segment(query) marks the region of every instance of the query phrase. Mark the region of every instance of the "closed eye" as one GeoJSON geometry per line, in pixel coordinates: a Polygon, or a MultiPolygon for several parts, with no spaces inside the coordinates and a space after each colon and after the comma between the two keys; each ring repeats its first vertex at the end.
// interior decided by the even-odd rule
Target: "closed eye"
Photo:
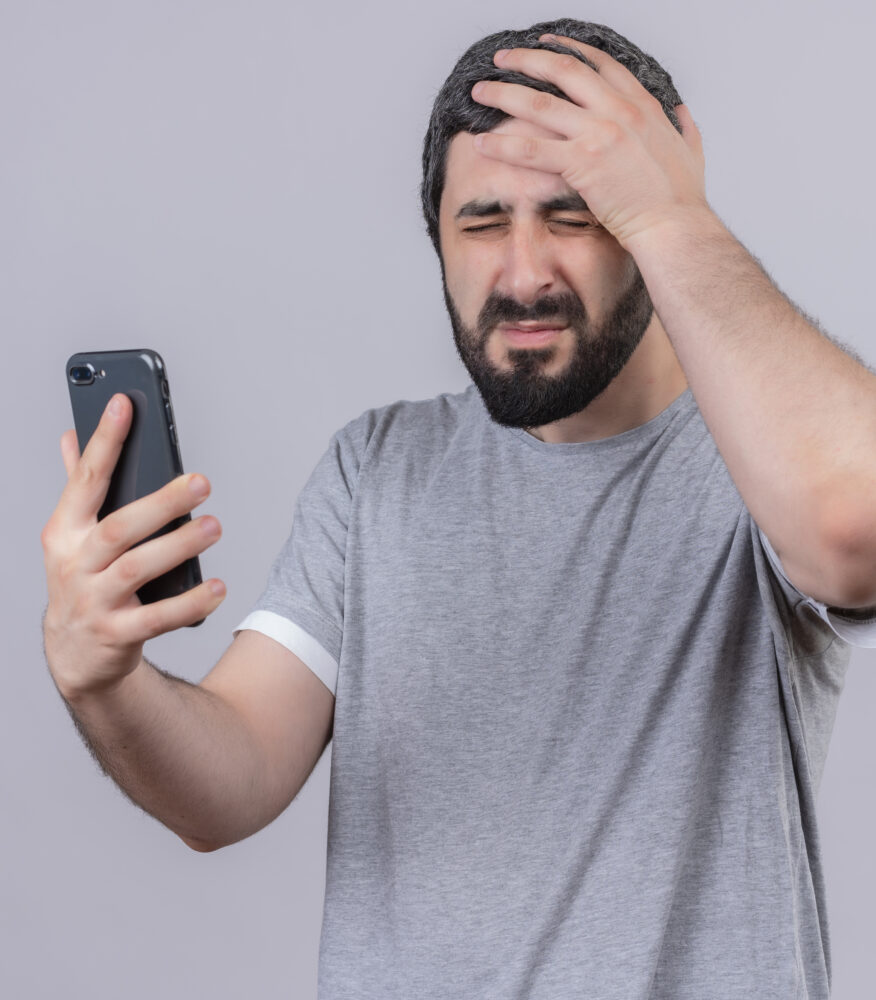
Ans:
{"type": "Polygon", "coordinates": [[[594,228],[598,226],[598,224],[590,220],[579,220],[557,219],[551,219],[551,223],[577,228],[594,228]]]}
{"type": "Polygon", "coordinates": [[[473,226],[464,227],[463,232],[473,233],[482,232],[499,228],[507,224],[503,222],[497,222],[493,223],[490,223],[473,226]]]}

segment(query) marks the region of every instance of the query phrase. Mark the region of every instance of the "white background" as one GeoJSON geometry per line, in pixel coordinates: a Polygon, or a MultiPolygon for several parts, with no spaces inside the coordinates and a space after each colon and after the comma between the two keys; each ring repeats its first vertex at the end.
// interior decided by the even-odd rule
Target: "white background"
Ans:
{"type": "MultiPolygon", "coordinates": [[[[194,853],[117,793],[84,751],[45,671],[39,620],[46,599],[39,536],[64,482],[56,440],[71,421],[63,365],[74,350],[151,346],[168,364],[186,467],[206,473],[214,486],[208,509],[224,523],[224,539],[203,558],[205,574],[225,578],[229,597],[206,625],[156,640],[148,654],[165,668],[198,680],[219,656],[254,598],[290,525],[293,500],[334,430],[369,406],[461,389],[468,380],[453,351],[434,257],[418,213],[420,145],[433,97],[461,51],[481,35],[567,13],[610,24],[656,56],[670,72],[704,133],[711,204],[793,299],[872,363],[876,358],[872,309],[873,160],[872,4],[631,0],[556,11],[533,2],[450,0],[430,8],[389,0],[321,7],[275,2],[1,0],[0,16],[0,324],[4,464],[2,502],[4,682],[0,708],[0,922],[0,993],[11,998],[314,997],[324,869],[328,753],[297,801],[272,826],[248,841],[209,856],[194,853]]],[[[876,656],[854,655],[819,798],[834,955],[835,1000],[871,996],[876,798],[872,773],[876,656]]]]}

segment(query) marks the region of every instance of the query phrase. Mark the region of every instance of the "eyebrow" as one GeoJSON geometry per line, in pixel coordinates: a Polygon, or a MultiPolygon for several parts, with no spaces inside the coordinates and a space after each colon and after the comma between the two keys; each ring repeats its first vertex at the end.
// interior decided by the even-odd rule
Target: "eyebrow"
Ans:
{"type": "MultiPolygon", "coordinates": [[[[490,201],[479,199],[472,199],[461,206],[455,217],[456,219],[467,218],[479,218],[501,214],[512,214],[509,206],[496,200],[490,201]]],[[[560,211],[576,211],[585,212],[589,211],[587,204],[577,192],[571,192],[542,202],[538,206],[539,211],[544,214],[560,211]]]]}

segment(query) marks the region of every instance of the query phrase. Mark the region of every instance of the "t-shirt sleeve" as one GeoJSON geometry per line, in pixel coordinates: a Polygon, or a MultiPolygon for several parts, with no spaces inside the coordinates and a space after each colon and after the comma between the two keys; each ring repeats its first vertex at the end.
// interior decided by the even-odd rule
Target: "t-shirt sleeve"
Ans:
{"type": "Polygon", "coordinates": [[[785,593],[795,595],[799,601],[813,610],[830,628],[836,635],[851,645],[866,648],[876,648],[876,608],[854,609],[842,609],[828,606],[800,592],[788,578],[778,556],[763,531],[758,528],[760,541],[768,561],[773,572],[779,580],[785,593]]]}
{"type": "Polygon", "coordinates": [[[295,654],[335,693],[344,625],[344,589],[347,536],[366,431],[366,422],[361,418],[335,434],[298,498],[295,507],[291,532],[271,568],[265,589],[249,613],[234,632],[253,628],[279,642],[295,654]]]}

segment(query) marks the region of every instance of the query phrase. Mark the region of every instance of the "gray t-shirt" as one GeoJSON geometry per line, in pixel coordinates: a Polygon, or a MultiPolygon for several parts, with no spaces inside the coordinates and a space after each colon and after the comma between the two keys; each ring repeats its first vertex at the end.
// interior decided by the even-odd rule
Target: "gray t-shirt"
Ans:
{"type": "Polygon", "coordinates": [[[783,577],[728,474],[688,390],[648,424],[593,443],[552,444],[492,423],[474,386],[462,393],[370,410],[336,434],[297,502],[292,530],[254,612],[240,627],[259,629],[288,646],[335,691],[326,893],[319,968],[320,999],[483,998],[633,1000],[827,998],[829,953],[815,801],[849,651],[835,631],[873,636],[873,624],[842,619],[800,594],[783,577]]]}

